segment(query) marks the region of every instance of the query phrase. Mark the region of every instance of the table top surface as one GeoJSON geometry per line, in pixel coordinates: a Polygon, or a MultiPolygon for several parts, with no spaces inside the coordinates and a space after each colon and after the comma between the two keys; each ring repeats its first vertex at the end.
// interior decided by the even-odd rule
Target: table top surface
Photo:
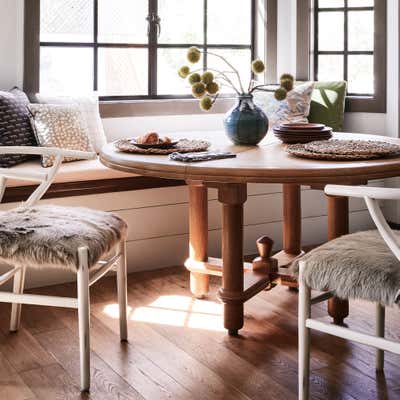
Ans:
{"type": "MultiPolygon", "coordinates": [[[[195,181],[227,183],[288,183],[311,184],[342,183],[362,183],[372,179],[377,179],[400,176],[400,157],[357,161],[327,161],[298,158],[290,155],[285,151],[285,146],[270,132],[258,146],[237,146],[230,143],[223,131],[208,131],[206,132],[193,132],[173,135],[174,138],[197,138],[207,140],[212,143],[210,150],[230,151],[238,154],[236,158],[209,161],[194,163],[186,163],[171,161],[168,156],[160,155],[145,155],[125,153],[117,151],[112,142],[104,146],[100,154],[100,161],[107,166],[115,169],[147,176],[195,181]]],[[[335,133],[333,138],[342,139],[379,140],[400,145],[400,139],[372,135],[348,133],[335,133]]]]}

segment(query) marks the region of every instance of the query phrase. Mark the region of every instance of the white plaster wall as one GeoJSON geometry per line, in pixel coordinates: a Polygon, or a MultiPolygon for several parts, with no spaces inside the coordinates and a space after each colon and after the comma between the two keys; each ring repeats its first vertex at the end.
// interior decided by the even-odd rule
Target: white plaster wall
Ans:
{"type": "MultiPolygon", "coordinates": [[[[129,222],[130,230],[128,241],[129,271],[158,268],[182,263],[187,254],[188,224],[187,218],[188,214],[187,191],[185,187],[179,187],[75,197],[45,201],[65,205],[80,205],[117,212],[129,222]]],[[[249,198],[245,212],[245,254],[256,253],[255,240],[259,235],[268,234],[275,240],[277,248],[281,245],[281,185],[249,185],[249,198]]],[[[15,85],[22,86],[23,44],[23,0],[0,0],[0,89],[7,89],[15,85]]],[[[167,132],[191,130],[213,130],[222,128],[222,115],[194,115],[192,116],[170,116],[123,118],[107,119],[103,121],[108,138],[112,140],[118,137],[135,135],[148,130],[167,132]]],[[[303,243],[308,244],[324,240],[326,236],[326,205],[322,193],[304,189],[302,193],[303,199],[303,243]]],[[[279,71],[290,71],[294,64],[293,54],[295,39],[293,27],[294,10],[292,6],[294,0],[279,0],[280,13],[285,13],[285,18],[279,26],[279,41],[288,41],[288,46],[279,46],[279,71]]],[[[386,115],[364,114],[346,116],[346,126],[354,132],[382,133],[388,119],[386,115]]],[[[210,253],[218,256],[220,245],[220,213],[215,191],[210,191],[209,197],[210,211],[210,253]]],[[[40,273],[30,272],[27,278],[28,286],[39,286],[74,279],[74,276],[63,273],[40,273]]],[[[357,230],[373,226],[361,201],[352,201],[351,206],[351,230],[357,230]]],[[[3,209],[13,205],[2,205],[3,209]]]]}

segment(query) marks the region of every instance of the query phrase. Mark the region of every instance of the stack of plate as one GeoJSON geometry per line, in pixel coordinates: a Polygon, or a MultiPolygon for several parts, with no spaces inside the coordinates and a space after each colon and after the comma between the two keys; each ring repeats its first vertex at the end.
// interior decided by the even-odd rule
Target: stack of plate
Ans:
{"type": "Polygon", "coordinates": [[[293,144],[296,143],[307,143],[312,141],[321,140],[326,140],[332,137],[332,129],[322,124],[310,123],[286,123],[278,126],[273,129],[275,136],[279,138],[283,143],[293,144]]]}

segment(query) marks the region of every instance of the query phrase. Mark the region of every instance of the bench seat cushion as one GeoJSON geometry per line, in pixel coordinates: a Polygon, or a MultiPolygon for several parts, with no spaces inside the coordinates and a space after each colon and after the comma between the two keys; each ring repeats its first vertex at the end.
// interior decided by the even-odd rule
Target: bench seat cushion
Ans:
{"type": "MultiPolygon", "coordinates": [[[[400,263],[388,247],[377,230],[373,230],[342,236],[312,250],[301,259],[305,262],[304,280],[307,285],[313,289],[332,292],[341,299],[361,299],[389,305],[400,303],[400,263]]],[[[298,260],[294,267],[294,272],[298,274],[298,260]]],[[[400,243],[400,232],[395,233],[400,243]]]]}
{"type": "Polygon", "coordinates": [[[33,268],[58,268],[75,271],[79,268],[77,252],[78,248],[85,246],[89,248],[89,267],[93,267],[99,260],[101,256],[111,251],[121,240],[126,238],[127,232],[127,225],[121,218],[112,213],[78,207],[63,207],[51,205],[49,206],[38,206],[30,208],[21,208],[0,212],[0,260],[15,266],[25,266],[33,268]]]}
{"type": "MultiPolygon", "coordinates": [[[[97,159],[93,160],[81,160],[62,164],[55,178],[54,183],[61,183],[85,181],[90,181],[108,179],[122,178],[135,176],[135,174],[128,173],[111,169],[105,166],[97,159]]],[[[37,170],[45,173],[48,169],[41,167],[40,160],[32,160],[12,167],[12,169],[23,171],[25,170],[31,172],[37,170]]],[[[7,187],[12,187],[29,186],[35,184],[31,181],[15,180],[7,180],[7,187]]]]}

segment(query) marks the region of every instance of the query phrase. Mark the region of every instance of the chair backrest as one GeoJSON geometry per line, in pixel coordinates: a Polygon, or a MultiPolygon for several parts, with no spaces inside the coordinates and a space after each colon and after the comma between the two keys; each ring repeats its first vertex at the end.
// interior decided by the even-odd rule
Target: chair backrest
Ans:
{"type": "Polygon", "coordinates": [[[43,172],[35,172],[20,170],[16,170],[12,168],[0,168],[0,203],[4,195],[6,187],[7,179],[16,179],[27,180],[40,183],[34,191],[22,205],[29,207],[35,205],[42,197],[48,189],[53,181],[65,157],[71,157],[81,159],[93,159],[97,157],[96,153],[47,147],[13,146],[0,146],[0,154],[18,154],[47,155],[56,156],[52,166],[48,168],[43,168],[43,172]]]}

